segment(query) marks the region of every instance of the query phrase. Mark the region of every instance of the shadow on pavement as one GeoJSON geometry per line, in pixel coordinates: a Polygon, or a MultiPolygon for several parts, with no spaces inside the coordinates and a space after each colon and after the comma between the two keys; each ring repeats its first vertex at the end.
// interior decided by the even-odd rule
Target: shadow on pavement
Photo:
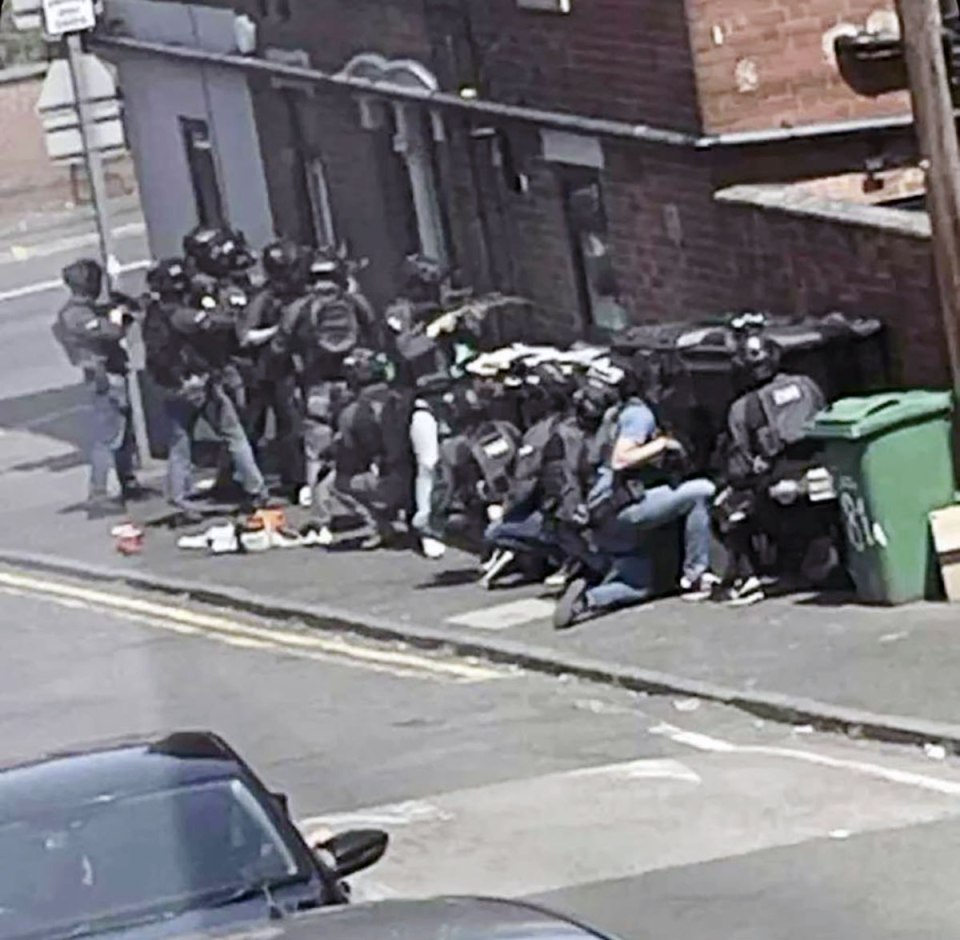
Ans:
{"type": "Polygon", "coordinates": [[[82,414],[88,407],[85,386],[81,383],[60,388],[0,400],[0,429],[32,433],[57,440],[72,446],[78,453],[74,455],[60,455],[40,461],[25,463],[14,468],[21,471],[37,469],[60,470],[69,469],[83,462],[82,453],[85,447],[85,439],[82,414]]]}

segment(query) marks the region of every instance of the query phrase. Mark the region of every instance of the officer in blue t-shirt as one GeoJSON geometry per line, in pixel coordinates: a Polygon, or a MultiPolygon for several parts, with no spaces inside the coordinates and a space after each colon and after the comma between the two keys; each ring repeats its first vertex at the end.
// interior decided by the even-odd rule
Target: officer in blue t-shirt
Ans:
{"type": "Polygon", "coordinates": [[[648,403],[633,396],[621,408],[608,458],[603,461],[587,502],[592,508],[605,507],[598,519],[593,538],[598,549],[610,557],[611,571],[602,583],[591,588],[583,578],[572,581],[558,603],[553,623],[560,630],[591,614],[648,600],[653,588],[652,544],[648,533],[682,519],[684,530],[684,556],[680,590],[686,600],[704,600],[710,597],[716,579],[709,570],[710,530],[710,507],[716,489],[712,482],[704,478],[678,479],[676,467],[683,462],[684,448],[676,439],[662,432],[648,403]]]}

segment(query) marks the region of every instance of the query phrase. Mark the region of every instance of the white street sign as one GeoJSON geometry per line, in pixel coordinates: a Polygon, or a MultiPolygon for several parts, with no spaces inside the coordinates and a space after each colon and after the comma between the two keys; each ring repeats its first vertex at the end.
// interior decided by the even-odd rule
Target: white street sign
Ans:
{"type": "Polygon", "coordinates": [[[42,29],[42,7],[41,0],[12,0],[12,15],[15,28],[20,30],[42,29]]]}
{"type": "Polygon", "coordinates": [[[94,4],[94,0],[43,0],[43,10],[45,26],[45,32],[50,36],[61,36],[68,33],[78,32],[94,28],[96,24],[96,16],[94,4]]]}

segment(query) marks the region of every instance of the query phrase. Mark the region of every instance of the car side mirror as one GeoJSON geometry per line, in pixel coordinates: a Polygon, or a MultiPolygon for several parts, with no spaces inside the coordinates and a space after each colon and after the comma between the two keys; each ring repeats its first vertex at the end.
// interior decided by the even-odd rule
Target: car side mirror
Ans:
{"type": "Polygon", "coordinates": [[[270,795],[284,816],[289,817],[289,800],[286,794],[277,792],[270,795]]]}
{"type": "Polygon", "coordinates": [[[389,842],[389,835],[382,830],[370,829],[348,831],[335,835],[314,848],[318,855],[327,857],[331,860],[336,875],[340,878],[345,878],[371,867],[381,859],[385,853],[389,842]]]}

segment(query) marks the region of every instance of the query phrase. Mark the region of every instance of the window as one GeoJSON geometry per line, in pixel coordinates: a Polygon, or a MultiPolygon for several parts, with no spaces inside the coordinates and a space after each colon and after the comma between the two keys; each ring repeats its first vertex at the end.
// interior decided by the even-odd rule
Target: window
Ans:
{"type": "Polygon", "coordinates": [[[408,105],[394,105],[395,131],[394,148],[403,158],[409,183],[409,191],[415,218],[420,253],[444,265],[448,261],[444,218],[438,188],[431,126],[427,116],[420,108],[408,105]]]}
{"type": "Polygon", "coordinates": [[[181,118],[180,122],[195,200],[198,222],[203,225],[216,227],[225,224],[222,200],[212,143],[207,122],[195,119],[181,118]]]}
{"type": "Polygon", "coordinates": [[[589,324],[604,331],[615,331],[627,325],[626,313],[619,299],[619,292],[610,247],[601,185],[596,173],[565,168],[559,172],[565,212],[570,234],[582,306],[589,324]]]}
{"type": "Polygon", "coordinates": [[[311,206],[315,236],[318,245],[333,245],[337,243],[329,192],[323,160],[316,158],[309,161],[307,168],[308,188],[311,206]]]}

